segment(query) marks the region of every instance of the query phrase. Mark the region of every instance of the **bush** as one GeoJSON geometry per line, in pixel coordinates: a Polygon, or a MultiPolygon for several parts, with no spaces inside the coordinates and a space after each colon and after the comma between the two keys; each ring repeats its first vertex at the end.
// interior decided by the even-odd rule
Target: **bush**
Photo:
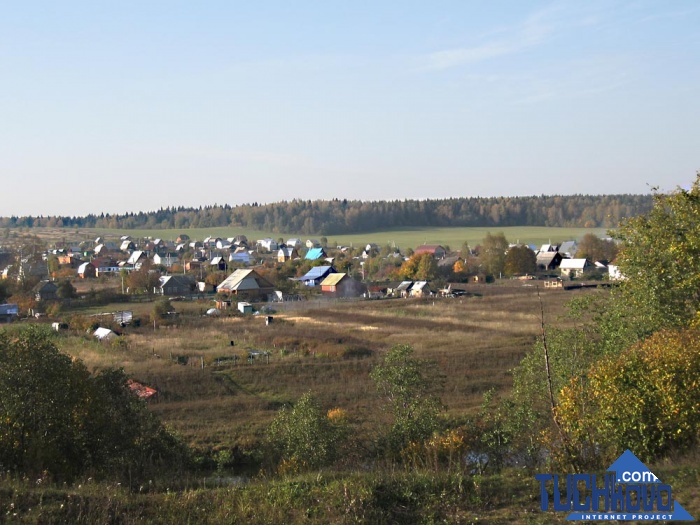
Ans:
{"type": "Polygon", "coordinates": [[[587,377],[576,377],[562,390],[559,411],[562,424],[576,450],[578,463],[605,464],[629,447],[644,462],[673,452],[686,451],[700,441],[700,389],[697,384],[700,373],[700,333],[696,330],[688,330],[659,332],[613,359],[602,360],[591,369],[587,377]]]}
{"type": "Polygon", "coordinates": [[[127,378],[122,370],[107,369],[92,375],[80,361],[59,352],[53,341],[53,332],[43,327],[32,326],[16,332],[0,331],[0,466],[5,470],[32,476],[46,472],[55,478],[70,480],[83,473],[88,472],[119,478],[146,476],[158,465],[181,465],[186,458],[186,450],[153,416],[127,386],[127,378]]]}
{"type": "Polygon", "coordinates": [[[336,459],[340,443],[344,439],[346,430],[344,413],[332,410],[327,416],[310,392],[303,395],[294,406],[282,408],[268,430],[268,443],[271,455],[278,463],[278,472],[285,474],[291,474],[328,465],[336,459]]]}

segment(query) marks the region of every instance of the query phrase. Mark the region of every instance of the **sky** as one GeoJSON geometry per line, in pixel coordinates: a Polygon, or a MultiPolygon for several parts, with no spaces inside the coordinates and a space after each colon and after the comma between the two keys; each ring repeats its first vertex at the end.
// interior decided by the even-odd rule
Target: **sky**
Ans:
{"type": "Polygon", "coordinates": [[[274,202],[295,199],[339,199],[384,200],[482,196],[637,193],[688,187],[700,166],[700,3],[695,0],[583,1],[472,0],[238,1],[25,1],[0,5],[0,215],[70,215],[148,211],[163,207],[274,202]]]}

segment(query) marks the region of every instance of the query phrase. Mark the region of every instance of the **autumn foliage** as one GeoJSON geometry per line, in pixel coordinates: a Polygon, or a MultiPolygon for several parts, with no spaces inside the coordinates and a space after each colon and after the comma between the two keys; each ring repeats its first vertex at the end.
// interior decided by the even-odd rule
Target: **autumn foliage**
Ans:
{"type": "Polygon", "coordinates": [[[572,442],[578,445],[580,459],[585,460],[592,454],[602,454],[604,462],[614,458],[622,450],[630,448],[644,461],[672,451],[684,450],[697,443],[700,436],[700,331],[690,329],[678,331],[661,331],[612,359],[605,359],[592,369],[587,377],[575,378],[562,390],[558,410],[559,419],[572,442]]]}

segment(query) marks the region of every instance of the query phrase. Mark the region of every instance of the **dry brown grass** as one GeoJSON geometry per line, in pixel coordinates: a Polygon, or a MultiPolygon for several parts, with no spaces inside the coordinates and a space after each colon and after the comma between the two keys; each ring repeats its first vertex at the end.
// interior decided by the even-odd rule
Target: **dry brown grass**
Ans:
{"type": "MultiPolygon", "coordinates": [[[[177,326],[146,327],[125,330],[126,346],[97,344],[83,336],[65,336],[63,349],[83,360],[91,369],[106,366],[123,366],[129,375],[159,390],[159,400],[151,408],[192,444],[200,447],[247,446],[263,436],[265,428],[283,403],[291,402],[310,389],[326,407],[343,407],[357,423],[381,420],[380,400],[368,375],[385,350],[398,343],[412,344],[417,356],[435,361],[444,378],[440,397],[452,416],[465,416],[481,404],[484,392],[494,387],[501,395],[510,389],[510,371],[531,347],[540,330],[540,302],[535,289],[495,286],[478,288],[480,295],[453,299],[393,300],[314,304],[312,309],[276,313],[274,322],[267,327],[262,316],[203,318],[198,314],[203,306],[193,302],[180,310],[184,312],[177,326]],[[248,349],[270,352],[269,364],[264,356],[248,362],[248,349]],[[238,361],[217,366],[217,359],[237,356],[238,361]],[[177,364],[176,357],[189,358],[187,364],[177,364]]],[[[566,301],[571,298],[570,292],[543,292],[546,322],[555,325],[566,301]]]]}

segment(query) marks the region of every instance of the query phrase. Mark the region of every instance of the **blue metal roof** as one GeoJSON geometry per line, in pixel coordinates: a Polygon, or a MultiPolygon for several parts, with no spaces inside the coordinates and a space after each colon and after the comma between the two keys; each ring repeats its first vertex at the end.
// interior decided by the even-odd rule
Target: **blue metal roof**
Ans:
{"type": "Polygon", "coordinates": [[[302,281],[316,280],[322,278],[326,276],[330,273],[334,273],[336,271],[330,266],[319,266],[310,269],[306,274],[298,279],[302,281]]]}
{"type": "Polygon", "coordinates": [[[313,248],[308,250],[305,257],[306,260],[316,260],[324,256],[325,256],[325,254],[323,248],[313,248]]]}

